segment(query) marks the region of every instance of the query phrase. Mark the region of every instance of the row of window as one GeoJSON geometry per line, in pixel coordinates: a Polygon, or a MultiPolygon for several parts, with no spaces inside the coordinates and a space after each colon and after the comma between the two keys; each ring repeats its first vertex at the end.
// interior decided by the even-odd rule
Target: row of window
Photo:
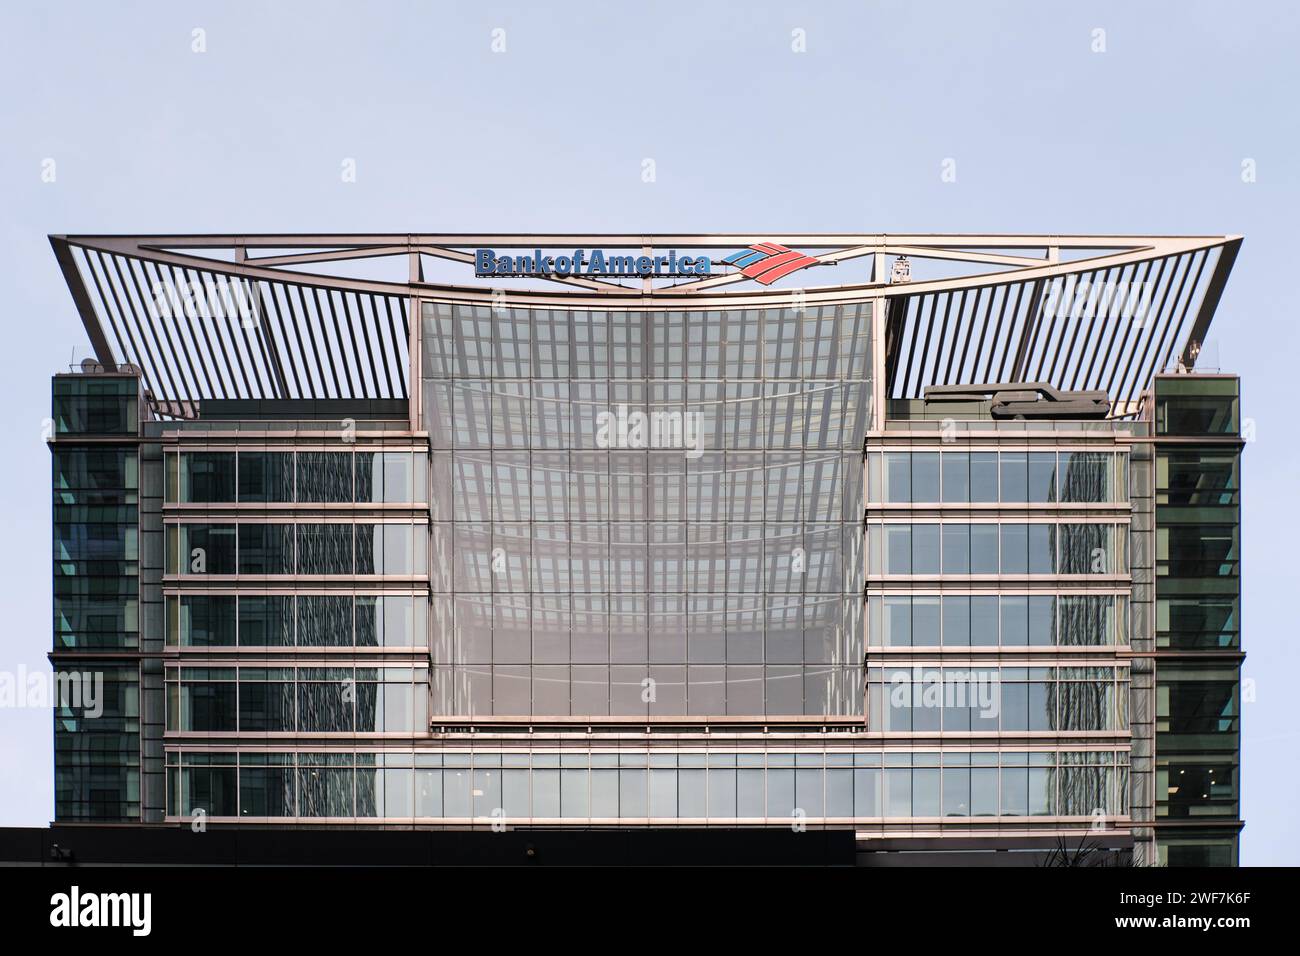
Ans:
{"type": "MultiPolygon", "coordinates": [[[[68,580],[56,581],[54,603],[54,639],[56,649],[71,648],[135,648],[139,640],[139,589],[135,580],[128,578],[95,579],[95,593],[64,590],[68,580]]],[[[79,583],[89,584],[84,577],[79,583]]]]}
{"type": "Polygon", "coordinates": [[[1108,753],[1016,754],[986,754],[992,765],[944,766],[793,766],[762,766],[762,755],[738,755],[735,766],[701,766],[541,766],[535,755],[531,769],[524,753],[524,766],[426,767],[298,765],[272,763],[278,755],[266,755],[266,764],[235,764],[234,755],[207,755],[204,765],[171,765],[168,770],[168,814],[188,817],[201,810],[213,817],[357,817],[502,820],[515,823],[549,819],[740,819],[787,823],[800,819],[875,819],[1062,816],[1101,819],[1127,815],[1127,766],[1108,753]],[[742,759],[758,756],[757,767],[742,759]]]}
{"type": "Polygon", "coordinates": [[[59,820],[139,820],[140,808],[140,695],[138,667],[111,667],[99,662],[58,666],[55,673],[60,682],[59,705],[54,708],[55,813],[59,820]]]}
{"type": "Polygon", "coordinates": [[[1156,775],[1156,817],[1182,818],[1215,816],[1232,818],[1237,816],[1239,794],[1237,782],[1240,769],[1233,755],[1211,754],[1158,756],[1156,775]]]}
{"type": "Polygon", "coordinates": [[[1198,375],[1194,377],[1157,377],[1155,384],[1155,426],[1157,435],[1201,436],[1206,435],[1236,435],[1240,432],[1239,378],[1198,375]]]}
{"type": "Polygon", "coordinates": [[[1179,578],[1236,578],[1239,573],[1239,547],[1240,525],[1233,509],[1211,509],[1219,513],[1214,517],[1227,517],[1228,521],[1216,522],[1198,516],[1188,519],[1168,513],[1179,510],[1161,506],[1158,510],[1158,525],[1155,536],[1156,554],[1155,570],[1158,577],[1179,578]],[[1187,523],[1177,523],[1181,519],[1187,523]]]}
{"type": "Polygon", "coordinates": [[[413,733],[428,730],[428,669],[331,667],[327,668],[230,668],[174,668],[167,671],[167,730],[184,732],[413,733]]]}
{"type": "Polygon", "coordinates": [[[167,640],[170,646],[331,647],[401,647],[429,645],[434,661],[468,663],[643,663],[649,661],[671,663],[809,663],[860,660],[862,652],[861,609],[858,597],[808,601],[793,596],[766,600],[747,595],[674,596],[520,595],[497,599],[432,597],[433,633],[427,632],[428,598],[409,595],[244,595],[169,594],[167,640]]]}
{"type": "Polygon", "coordinates": [[[872,647],[940,647],[1108,646],[1128,644],[1128,597],[1113,595],[949,595],[872,595],[868,603],[868,645],[872,647]]]}
{"type": "Polygon", "coordinates": [[[427,378],[476,377],[599,378],[760,378],[832,377],[863,380],[870,376],[871,304],[859,303],[791,309],[748,309],[691,311],[551,310],[426,303],[422,312],[423,376],[427,378]]]}
{"type": "Polygon", "coordinates": [[[427,500],[428,462],[424,453],[403,452],[344,451],[217,451],[166,453],[166,500],[170,503],[225,503],[246,502],[269,503],[336,503],[421,502],[427,500]]]}
{"type": "Polygon", "coordinates": [[[166,573],[173,575],[385,575],[426,576],[428,569],[428,532],[425,524],[397,523],[246,523],[233,524],[186,523],[166,525],[166,573]]]}
{"type": "Polygon", "coordinates": [[[1233,506],[1239,504],[1240,474],[1240,459],[1238,454],[1204,449],[1186,450],[1162,450],[1156,454],[1156,505],[1203,507],[1233,506]]]}
{"type": "MultiPolygon", "coordinates": [[[[1156,446],[1156,645],[1161,648],[1192,649],[1240,647],[1240,448],[1186,443],[1174,447],[1156,446]]],[[[1201,827],[1181,841],[1165,832],[1159,842],[1159,862],[1171,865],[1235,865],[1237,836],[1233,830],[1207,831],[1202,827],[1211,820],[1231,821],[1240,815],[1238,786],[1242,689],[1239,663],[1160,661],[1155,695],[1156,765],[1156,817],[1199,821],[1201,827]]],[[[1206,376],[1179,376],[1156,378],[1154,418],[1157,435],[1237,435],[1241,426],[1237,379],[1206,376]]]]}
{"type": "Polygon", "coordinates": [[[427,601],[424,596],[389,595],[194,595],[184,594],[167,596],[167,642],[169,646],[192,647],[250,646],[255,647],[406,647],[427,645],[427,601]]]}
{"type": "Polygon", "coordinates": [[[1156,729],[1163,746],[1161,753],[1171,754],[1189,751],[1197,753],[1234,751],[1239,733],[1241,691],[1239,671],[1233,665],[1161,664],[1156,692],[1156,729]]]}
{"type": "Polygon", "coordinates": [[[96,571],[100,568],[87,568],[89,564],[101,565],[105,562],[133,563],[139,560],[139,533],[135,507],[102,509],[71,506],[60,510],[81,512],[77,517],[83,520],[62,521],[56,519],[53,526],[54,560],[60,566],[55,572],[67,575],[96,571]]]}
{"type": "Polygon", "coordinates": [[[1207,595],[1197,597],[1156,597],[1156,647],[1161,648],[1200,649],[1231,648],[1240,646],[1240,598],[1234,595],[1207,595]]]}
{"type": "Polygon", "coordinates": [[[138,458],[134,449],[82,447],[73,449],[55,449],[52,454],[54,505],[112,506],[136,503],[139,485],[138,458]]]}
{"type": "Polygon", "coordinates": [[[868,727],[885,732],[968,732],[999,733],[1127,730],[1129,670],[1122,667],[999,668],[918,666],[870,668],[867,676],[868,727]]]}
{"type": "Polygon", "coordinates": [[[883,503],[1065,503],[1124,502],[1128,501],[1127,455],[1122,453],[1064,450],[1039,452],[1010,451],[870,452],[867,456],[869,501],[883,503]]]}
{"type": "MultiPolygon", "coordinates": [[[[54,644],[55,648],[128,649],[139,646],[139,562],[140,542],[138,520],[139,465],[136,450],[93,447],[56,448],[52,454],[54,644]]],[[[75,799],[84,805],[89,799],[84,791],[75,799]]],[[[134,389],[135,379],[125,381],[134,389]]]]}
{"type": "Polygon", "coordinates": [[[139,407],[140,380],[137,376],[61,375],[54,378],[52,384],[52,414],[56,435],[138,435],[140,418],[139,407]]]}
{"type": "MultiPolygon", "coordinates": [[[[836,714],[861,713],[862,682],[860,668],[803,668],[723,667],[629,667],[504,665],[476,669],[475,677],[491,679],[492,711],[474,710],[473,687],[455,685],[463,669],[435,668],[434,714],[472,716],[488,713],[524,717],[550,717],[576,715],[644,717],[648,714],[723,715],[805,714],[812,705],[822,708],[811,713],[836,714]],[[677,678],[660,687],[657,677],[677,678]]],[[[168,673],[168,730],[187,732],[234,732],[365,733],[424,731],[428,726],[429,684],[427,671],[418,670],[413,684],[410,669],[297,668],[296,681],[293,668],[242,668],[231,668],[186,668],[168,673]]]]}
{"type": "Polygon", "coordinates": [[[1118,575],[1127,572],[1127,524],[1039,523],[872,523],[868,524],[867,549],[867,574],[920,575],[953,574],[965,575],[1086,574],[1118,575]]]}

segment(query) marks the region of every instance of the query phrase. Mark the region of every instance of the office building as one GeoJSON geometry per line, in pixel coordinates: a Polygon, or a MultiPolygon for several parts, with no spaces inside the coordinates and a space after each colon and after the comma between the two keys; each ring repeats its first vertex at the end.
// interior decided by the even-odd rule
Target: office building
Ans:
{"type": "Polygon", "coordinates": [[[1198,361],[1241,239],[1236,237],[834,235],[355,235],[51,237],[94,356],[53,381],[54,669],[103,676],[103,714],[62,705],[55,714],[57,822],[412,828],[768,827],[853,830],[861,862],[988,862],[990,851],[1023,852],[1025,860],[1235,865],[1240,829],[1239,382],[1198,361]]]}

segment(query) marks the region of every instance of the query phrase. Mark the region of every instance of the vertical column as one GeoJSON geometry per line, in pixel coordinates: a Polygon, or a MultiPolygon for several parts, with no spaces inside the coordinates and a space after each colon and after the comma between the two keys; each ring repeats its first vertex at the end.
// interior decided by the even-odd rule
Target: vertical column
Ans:
{"type": "Polygon", "coordinates": [[[1239,797],[1241,692],[1240,589],[1240,455],[1239,380],[1232,376],[1183,374],[1157,377],[1154,384],[1155,452],[1155,522],[1156,802],[1155,825],[1159,863],[1172,866],[1236,866],[1241,825],[1239,797]]]}
{"type": "Polygon", "coordinates": [[[140,384],[137,375],[90,373],[55,376],[52,388],[52,452],[54,636],[50,658],[56,681],[54,717],[56,821],[141,821],[141,664],[139,482],[140,384]]]}

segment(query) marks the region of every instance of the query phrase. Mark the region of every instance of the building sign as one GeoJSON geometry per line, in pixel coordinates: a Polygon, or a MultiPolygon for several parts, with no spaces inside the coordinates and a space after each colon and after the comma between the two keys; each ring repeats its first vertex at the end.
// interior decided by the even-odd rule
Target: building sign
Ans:
{"type": "MultiPolygon", "coordinates": [[[[681,255],[674,249],[665,255],[628,255],[599,250],[574,249],[571,254],[544,255],[542,249],[534,249],[532,254],[500,255],[491,248],[475,249],[475,273],[477,277],[533,277],[544,278],[578,276],[596,278],[640,277],[698,277],[710,275],[714,264],[707,254],[681,255]]],[[[776,243],[764,241],[727,255],[719,264],[735,268],[742,275],[763,285],[769,285],[794,272],[812,265],[822,264],[818,259],[776,243]]]]}
{"type": "Polygon", "coordinates": [[[593,277],[696,277],[709,275],[712,263],[708,255],[680,255],[674,250],[665,255],[630,255],[609,253],[603,250],[574,249],[571,253],[545,256],[540,248],[530,254],[498,256],[495,250],[487,248],[475,249],[475,274],[479,277],[565,277],[570,276],[593,277]]]}
{"type": "Polygon", "coordinates": [[[774,242],[760,242],[726,256],[723,262],[738,268],[743,275],[763,285],[770,285],[779,279],[808,266],[820,264],[819,260],[774,242]]]}

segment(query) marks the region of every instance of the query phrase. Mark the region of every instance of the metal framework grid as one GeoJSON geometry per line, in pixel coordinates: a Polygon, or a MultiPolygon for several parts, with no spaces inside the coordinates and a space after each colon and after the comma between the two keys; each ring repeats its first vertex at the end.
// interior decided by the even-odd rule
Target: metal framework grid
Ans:
{"type": "Polygon", "coordinates": [[[1193,367],[1242,240],[1239,236],[870,235],[866,234],[770,235],[269,234],[265,235],[50,236],[51,243],[100,364],[138,366],[154,412],[169,417],[194,417],[203,398],[409,399],[418,300],[511,307],[603,310],[781,308],[881,300],[886,397],[920,398],[926,385],[1032,380],[1067,389],[1103,389],[1111,398],[1113,415],[1133,414],[1152,376],[1176,363],[1193,367]],[[509,288],[510,280],[456,286],[425,281],[425,259],[471,264],[473,248],[540,249],[719,250],[740,249],[761,242],[775,242],[807,253],[823,266],[870,258],[872,282],[766,289],[736,270],[673,283],[637,278],[628,283],[577,276],[546,276],[553,289],[509,288]],[[1145,284],[1150,307],[1137,318],[1078,315],[1048,307],[1054,283],[1145,284]],[[308,273],[295,267],[406,256],[408,280],[396,282],[308,273]],[[991,271],[895,284],[883,280],[889,255],[991,271]],[[159,297],[159,288],[223,289],[228,304],[200,316],[159,297]]]}

